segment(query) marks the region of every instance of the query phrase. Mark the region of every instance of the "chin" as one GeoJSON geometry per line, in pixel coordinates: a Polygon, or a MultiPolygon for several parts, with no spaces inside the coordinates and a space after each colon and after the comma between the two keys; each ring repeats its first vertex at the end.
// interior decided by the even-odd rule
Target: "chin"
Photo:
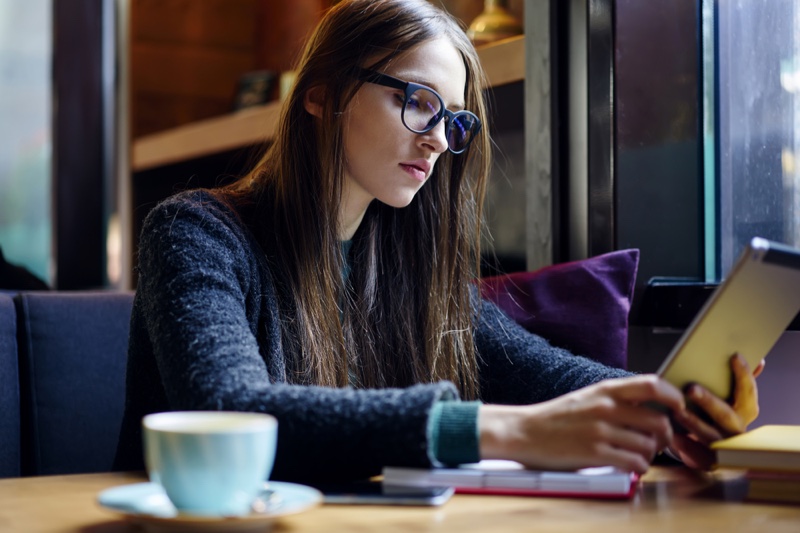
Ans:
{"type": "Polygon", "coordinates": [[[413,194],[409,196],[396,197],[383,199],[378,199],[382,203],[391,207],[401,209],[399,208],[404,208],[411,204],[416,194],[413,194]]]}
{"type": "Polygon", "coordinates": [[[386,194],[376,195],[375,198],[382,203],[391,207],[398,208],[404,208],[410,205],[421,188],[421,187],[400,187],[386,191],[386,194]]]}

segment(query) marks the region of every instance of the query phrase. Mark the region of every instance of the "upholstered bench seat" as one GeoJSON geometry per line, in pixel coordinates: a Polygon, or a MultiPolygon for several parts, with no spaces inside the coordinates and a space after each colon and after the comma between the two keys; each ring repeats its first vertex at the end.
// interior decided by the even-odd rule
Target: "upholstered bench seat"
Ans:
{"type": "Polygon", "coordinates": [[[16,317],[12,295],[7,293],[0,293],[0,477],[14,477],[20,475],[20,408],[19,385],[16,332],[16,317]]]}
{"type": "Polygon", "coordinates": [[[47,475],[111,471],[124,405],[125,371],[129,324],[134,293],[95,291],[91,292],[23,292],[15,295],[19,371],[20,475],[47,475]]]}

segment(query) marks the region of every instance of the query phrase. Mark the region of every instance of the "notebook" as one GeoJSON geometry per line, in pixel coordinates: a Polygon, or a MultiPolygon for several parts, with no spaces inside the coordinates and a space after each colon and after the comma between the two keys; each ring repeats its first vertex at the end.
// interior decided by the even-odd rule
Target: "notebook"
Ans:
{"type": "Polygon", "coordinates": [[[768,353],[800,310],[800,250],[756,237],[747,244],[725,280],[716,289],[679,340],[658,371],[660,375],[680,389],[691,383],[699,383],[719,397],[727,400],[731,393],[732,376],[730,368],[730,359],[737,351],[747,360],[751,368],[755,368],[768,353]]]}
{"type": "Polygon", "coordinates": [[[393,486],[421,487],[452,486],[457,493],[538,496],[545,497],[569,497],[611,499],[626,499],[632,497],[638,484],[638,475],[609,467],[589,468],[571,472],[528,470],[519,463],[513,461],[497,460],[484,460],[478,463],[449,468],[431,468],[384,467],[383,472],[383,484],[393,486]]]}
{"type": "Polygon", "coordinates": [[[717,452],[717,465],[724,467],[769,470],[800,473],[800,425],[765,425],[750,431],[712,443],[711,448],[717,452]]]}

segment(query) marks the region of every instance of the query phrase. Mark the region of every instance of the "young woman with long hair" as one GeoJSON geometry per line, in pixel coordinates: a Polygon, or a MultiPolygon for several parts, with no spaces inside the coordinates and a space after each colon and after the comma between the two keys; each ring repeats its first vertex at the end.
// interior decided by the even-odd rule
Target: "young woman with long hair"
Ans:
{"type": "Polygon", "coordinates": [[[486,83],[474,48],[452,17],[425,0],[343,0],[329,10],[309,40],[298,67],[296,84],[285,102],[274,141],[254,169],[228,188],[182,192],[160,204],[148,216],[140,241],[139,278],[131,324],[126,407],[117,458],[117,468],[142,468],[140,422],[145,413],[169,410],[231,410],[268,412],[279,419],[279,439],[274,475],[278,479],[361,478],[379,473],[381,466],[456,464],[486,458],[514,459],[532,467],[568,469],[607,464],[639,472],[667,445],[690,465],[708,465],[708,442],[743,430],[757,412],[754,376],[735,359],[736,400],[731,406],[707,393],[693,398],[716,422],[710,425],[686,410],[683,393],[654,376],[634,376],[556,348],[517,325],[476,291],[483,200],[491,153],[483,94],[486,83]],[[645,405],[659,402],[691,433],[675,435],[666,414],[645,405]]]}

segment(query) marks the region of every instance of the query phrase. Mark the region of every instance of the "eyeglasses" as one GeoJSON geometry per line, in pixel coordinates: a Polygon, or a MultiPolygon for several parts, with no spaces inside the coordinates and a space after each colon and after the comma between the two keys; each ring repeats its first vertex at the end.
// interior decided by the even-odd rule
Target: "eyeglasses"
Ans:
{"type": "Polygon", "coordinates": [[[444,105],[442,97],[434,90],[426,86],[410,82],[406,82],[388,75],[367,69],[360,69],[358,78],[363,81],[404,91],[401,114],[401,119],[405,127],[415,133],[421,134],[432,130],[441,120],[445,119],[445,130],[449,150],[455,154],[463,153],[481,129],[480,119],[472,112],[464,110],[456,112],[449,111],[444,105]]]}

